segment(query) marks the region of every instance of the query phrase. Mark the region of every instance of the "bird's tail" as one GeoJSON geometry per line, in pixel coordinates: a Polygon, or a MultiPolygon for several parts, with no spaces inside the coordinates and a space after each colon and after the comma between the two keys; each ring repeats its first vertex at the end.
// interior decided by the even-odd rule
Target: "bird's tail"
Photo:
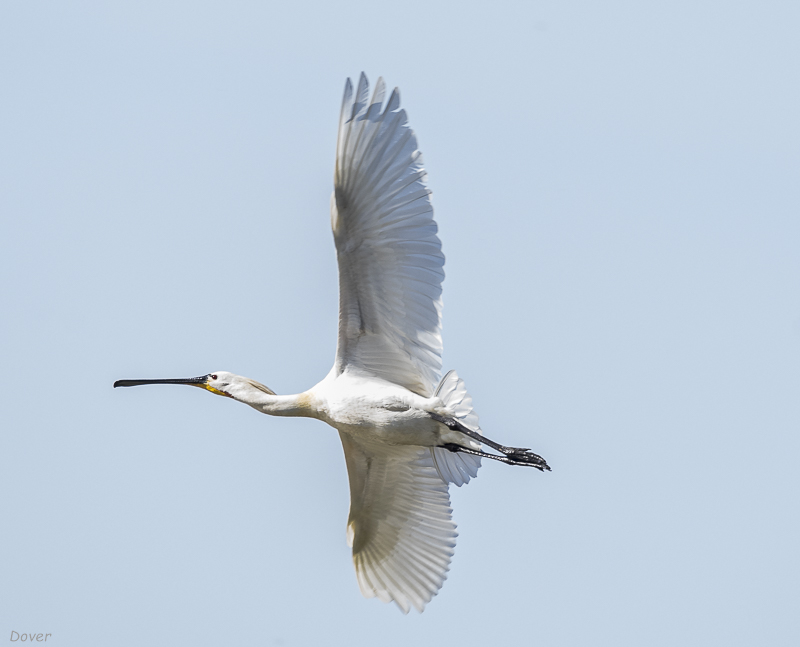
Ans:
{"type": "MultiPolygon", "coordinates": [[[[455,371],[451,370],[444,377],[438,386],[434,395],[442,400],[443,404],[452,411],[454,416],[460,423],[476,432],[480,433],[478,417],[472,408],[472,399],[466,389],[464,381],[459,377],[455,371]]],[[[444,482],[461,486],[476,476],[481,463],[481,457],[469,454],[452,452],[442,447],[432,447],[431,452],[434,464],[440,476],[444,482]]],[[[466,437],[464,439],[476,444],[475,449],[480,449],[480,444],[466,437]]]]}

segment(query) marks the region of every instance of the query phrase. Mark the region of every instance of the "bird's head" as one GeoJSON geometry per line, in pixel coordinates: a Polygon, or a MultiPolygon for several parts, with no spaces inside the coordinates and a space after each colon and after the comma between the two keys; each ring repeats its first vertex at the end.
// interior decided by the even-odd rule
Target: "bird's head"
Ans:
{"type": "Polygon", "coordinates": [[[230,373],[219,371],[201,376],[192,378],[149,379],[133,380],[119,380],[114,383],[114,388],[119,387],[126,387],[153,384],[180,384],[194,386],[203,388],[215,394],[227,397],[234,397],[226,390],[232,383],[232,378],[239,377],[230,373]]]}
{"type": "Polygon", "coordinates": [[[269,388],[253,380],[224,371],[218,371],[201,376],[192,378],[160,379],[119,380],[114,383],[114,388],[154,384],[179,384],[199,387],[221,396],[239,399],[247,390],[255,389],[271,395],[275,395],[269,388]]]}
{"type": "Polygon", "coordinates": [[[197,385],[215,394],[227,397],[233,397],[229,391],[232,384],[241,379],[239,376],[223,371],[219,371],[205,375],[205,381],[197,385]]]}

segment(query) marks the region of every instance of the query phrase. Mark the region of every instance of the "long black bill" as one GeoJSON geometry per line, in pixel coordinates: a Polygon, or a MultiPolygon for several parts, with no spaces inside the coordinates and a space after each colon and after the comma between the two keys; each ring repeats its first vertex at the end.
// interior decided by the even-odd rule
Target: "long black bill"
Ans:
{"type": "Polygon", "coordinates": [[[119,380],[114,383],[113,387],[128,387],[141,385],[158,384],[171,384],[194,385],[203,385],[207,382],[208,374],[201,377],[177,379],[155,379],[133,380],[119,380]]]}

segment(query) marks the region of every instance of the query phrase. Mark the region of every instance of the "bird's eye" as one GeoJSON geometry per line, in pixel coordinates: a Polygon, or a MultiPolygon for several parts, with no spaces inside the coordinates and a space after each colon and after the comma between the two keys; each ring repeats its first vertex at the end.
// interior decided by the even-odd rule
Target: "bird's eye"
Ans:
{"type": "Polygon", "coordinates": [[[213,374],[209,377],[213,380],[217,380],[218,378],[219,377],[215,374],[213,374]]]}

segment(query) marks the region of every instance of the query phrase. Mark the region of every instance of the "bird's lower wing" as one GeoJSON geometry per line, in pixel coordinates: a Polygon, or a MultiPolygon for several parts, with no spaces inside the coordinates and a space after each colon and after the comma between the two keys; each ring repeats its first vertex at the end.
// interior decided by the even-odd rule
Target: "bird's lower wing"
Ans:
{"type": "Polygon", "coordinates": [[[352,546],[354,564],[361,592],[366,597],[377,597],[386,603],[394,601],[406,614],[412,605],[420,612],[441,587],[448,571],[457,535],[451,513],[448,486],[439,476],[428,448],[367,443],[340,432],[345,455],[351,490],[351,505],[347,531],[348,543],[352,546]]]}

